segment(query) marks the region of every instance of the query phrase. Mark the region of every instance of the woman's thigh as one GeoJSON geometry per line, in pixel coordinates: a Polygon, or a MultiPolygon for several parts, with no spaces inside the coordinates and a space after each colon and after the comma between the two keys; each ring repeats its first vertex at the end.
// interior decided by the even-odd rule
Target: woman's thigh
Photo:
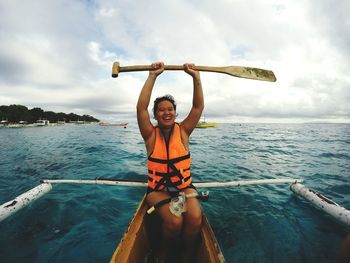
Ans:
{"type": "MultiPolygon", "coordinates": [[[[169,202],[168,204],[165,204],[158,208],[157,209],[156,211],[165,223],[178,224],[182,224],[182,216],[178,217],[174,215],[170,212],[169,206],[169,202]]],[[[147,199],[146,199],[149,206],[152,206],[163,200],[170,198],[169,194],[165,192],[152,192],[147,195],[147,199]]]]}
{"type": "MultiPolygon", "coordinates": [[[[200,203],[198,199],[196,198],[188,198],[186,202],[186,213],[184,213],[184,217],[186,221],[186,219],[191,219],[200,220],[202,215],[202,211],[200,203]]],[[[186,194],[196,193],[197,192],[195,189],[189,188],[184,190],[186,194]]]]}

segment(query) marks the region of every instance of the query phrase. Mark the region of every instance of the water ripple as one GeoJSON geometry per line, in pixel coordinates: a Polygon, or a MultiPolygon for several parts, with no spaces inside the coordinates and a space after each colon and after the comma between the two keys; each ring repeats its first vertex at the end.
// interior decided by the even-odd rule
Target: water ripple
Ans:
{"type": "MultiPolygon", "coordinates": [[[[345,207],[350,208],[350,187],[349,183],[350,165],[350,125],[340,124],[221,124],[215,129],[196,129],[191,137],[190,148],[193,159],[192,172],[194,181],[224,181],[277,178],[282,177],[303,178],[307,186],[319,191],[345,207]]],[[[131,218],[145,189],[86,185],[55,185],[53,191],[0,224],[0,256],[3,262],[76,262],[77,257],[87,262],[107,262],[131,218]]],[[[261,186],[211,189],[210,201],[203,206],[228,262],[295,262],[331,262],[336,258],[340,244],[347,231],[291,193],[287,185],[261,186]]],[[[5,142],[0,149],[0,199],[2,203],[37,185],[40,179],[51,178],[82,179],[93,179],[99,177],[138,180],[146,180],[146,155],[143,141],[135,123],[126,129],[110,128],[88,125],[78,126],[70,125],[37,129],[0,129],[0,141],[5,142]]]]}

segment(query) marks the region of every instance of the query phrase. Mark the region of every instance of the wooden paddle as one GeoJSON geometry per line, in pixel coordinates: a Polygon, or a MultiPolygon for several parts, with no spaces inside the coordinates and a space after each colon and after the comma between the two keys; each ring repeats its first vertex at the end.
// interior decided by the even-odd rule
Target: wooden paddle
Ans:
{"type": "MultiPolygon", "coordinates": [[[[202,71],[224,73],[233,76],[243,78],[259,80],[266,81],[275,82],[276,78],[273,72],[269,70],[262,69],[249,67],[233,66],[219,67],[199,66],[195,66],[194,70],[202,71]]],[[[152,69],[151,65],[122,66],[121,67],[119,62],[114,62],[112,70],[112,77],[114,78],[118,77],[119,73],[123,72],[142,71],[148,71],[152,69]]],[[[164,65],[165,70],[184,70],[184,65],[164,65]]]]}

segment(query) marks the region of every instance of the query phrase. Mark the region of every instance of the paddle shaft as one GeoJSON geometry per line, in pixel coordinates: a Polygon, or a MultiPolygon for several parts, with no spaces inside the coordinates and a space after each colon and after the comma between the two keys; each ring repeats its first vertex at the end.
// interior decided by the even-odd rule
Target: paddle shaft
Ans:
{"type": "MultiPolygon", "coordinates": [[[[149,65],[137,65],[135,66],[125,66],[119,67],[119,72],[127,72],[140,71],[144,71],[155,70],[149,65]]],[[[192,69],[196,70],[201,71],[215,72],[224,73],[224,67],[218,67],[200,66],[196,66],[192,69]]],[[[179,70],[183,71],[184,70],[184,66],[182,65],[165,65],[164,68],[164,70],[179,70]]]]}
{"type": "MultiPolygon", "coordinates": [[[[155,70],[153,69],[151,65],[145,65],[125,66],[119,66],[119,62],[118,64],[114,64],[113,68],[113,72],[117,72],[116,71],[115,67],[118,67],[118,73],[123,72],[145,71],[155,70]]],[[[192,69],[199,71],[215,72],[220,73],[224,73],[228,74],[225,71],[226,67],[218,67],[200,66],[196,66],[192,69]]],[[[175,70],[179,71],[183,71],[185,66],[181,65],[165,65],[163,70],[170,70],[175,71],[175,70]]],[[[116,77],[119,75],[113,73],[111,77],[116,77]]]]}

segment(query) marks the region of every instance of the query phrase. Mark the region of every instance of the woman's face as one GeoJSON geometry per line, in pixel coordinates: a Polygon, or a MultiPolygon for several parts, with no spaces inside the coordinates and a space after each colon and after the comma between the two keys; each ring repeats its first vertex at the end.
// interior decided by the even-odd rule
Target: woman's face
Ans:
{"type": "Polygon", "coordinates": [[[166,100],[162,101],[158,104],[156,114],[156,118],[158,122],[158,125],[162,127],[170,127],[174,124],[176,116],[176,113],[172,103],[169,101],[166,100]]]}

